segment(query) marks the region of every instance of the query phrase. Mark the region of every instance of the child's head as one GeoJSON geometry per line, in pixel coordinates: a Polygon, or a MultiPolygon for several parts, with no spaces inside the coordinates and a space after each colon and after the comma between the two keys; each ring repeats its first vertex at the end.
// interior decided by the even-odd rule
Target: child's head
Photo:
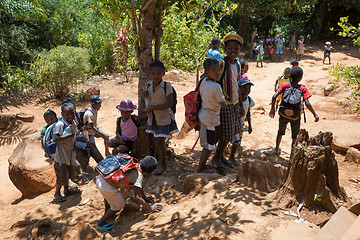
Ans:
{"type": "Polygon", "coordinates": [[[122,119],[124,122],[128,120],[130,118],[131,114],[137,107],[137,106],[133,104],[131,100],[126,99],[126,100],[121,101],[120,105],[118,105],[115,107],[121,111],[121,115],[122,119]]]}
{"type": "Polygon", "coordinates": [[[244,60],[243,59],[239,61],[239,62],[241,66],[241,73],[246,73],[248,70],[248,63],[244,60]]]}
{"type": "Polygon", "coordinates": [[[281,32],[279,35],[279,38],[283,38],[283,34],[281,32]]]}
{"type": "Polygon", "coordinates": [[[244,99],[250,94],[251,90],[251,86],[255,85],[252,83],[251,82],[248,78],[243,78],[238,82],[239,88],[239,90],[241,94],[241,97],[244,99]]]}
{"type": "Polygon", "coordinates": [[[299,65],[299,64],[298,60],[294,60],[289,63],[293,66],[292,67],[300,66],[299,65]]]}
{"type": "Polygon", "coordinates": [[[300,36],[300,40],[304,41],[302,40],[304,40],[304,36],[300,36]]]}
{"type": "Polygon", "coordinates": [[[239,60],[242,60],[244,58],[244,54],[245,53],[241,52],[239,54],[239,60]]]}
{"type": "Polygon", "coordinates": [[[331,42],[329,41],[328,40],[325,44],[327,45],[325,46],[331,46],[331,42]]]}
{"type": "Polygon", "coordinates": [[[291,67],[290,73],[291,81],[295,83],[296,83],[300,82],[303,76],[303,72],[302,68],[298,67],[293,67],[292,69],[291,67]]]}
{"type": "Polygon", "coordinates": [[[211,40],[211,48],[214,49],[219,49],[221,45],[221,41],[220,38],[216,37],[213,37],[211,40]]]}
{"type": "Polygon", "coordinates": [[[61,113],[65,120],[70,123],[74,120],[75,116],[75,108],[74,104],[73,104],[69,102],[66,102],[61,105],[61,113]]]}
{"type": "Polygon", "coordinates": [[[163,75],[164,77],[165,72],[165,68],[164,64],[160,61],[155,61],[150,64],[150,77],[153,82],[157,85],[161,82],[163,75]]]}
{"type": "Polygon", "coordinates": [[[99,99],[101,98],[97,95],[93,95],[90,99],[91,104],[92,102],[92,106],[95,110],[99,110],[101,107],[102,101],[106,100],[104,99],[99,99]]]}
{"type": "Polygon", "coordinates": [[[262,47],[264,43],[261,39],[260,44],[262,47]]]}
{"type": "Polygon", "coordinates": [[[241,50],[242,44],[243,46],[243,41],[242,37],[236,34],[229,34],[224,38],[225,48],[225,52],[227,56],[231,61],[236,61],[234,60],[238,57],[241,50]]]}
{"type": "Polygon", "coordinates": [[[284,74],[284,78],[287,79],[291,76],[290,75],[291,68],[287,67],[286,69],[285,67],[284,74]]]}
{"type": "Polygon", "coordinates": [[[219,80],[221,76],[220,67],[220,62],[217,60],[215,59],[209,58],[204,61],[203,65],[205,73],[209,79],[216,81],[218,81],[219,80]]]}
{"type": "Polygon", "coordinates": [[[45,122],[48,124],[46,125],[50,125],[56,122],[57,122],[57,116],[55,112],[53,110],[49,109],[43,114],[45,115],[43,115],[45,122]]]}
{"type": "Polygon", "coordinates": [[[270,38],[270,34],[267,34],[267,38],[269,39],[270,38]]]}
{"type": "Polygon", "coordinates": [[[149,174],[155,170],[157,166],[157,161],[154,157],[150,156],[146,156],[146,157],[142,159],[140,163],[140,167],[142,171],[143,174],[149,174]]]}

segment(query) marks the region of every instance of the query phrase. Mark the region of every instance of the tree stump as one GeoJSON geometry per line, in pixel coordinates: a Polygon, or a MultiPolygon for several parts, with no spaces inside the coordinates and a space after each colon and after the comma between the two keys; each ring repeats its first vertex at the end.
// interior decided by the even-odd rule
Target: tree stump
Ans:
{"type": "Polygon", "coordinates": [[[305,207],[309,207],[315,205],[323,207],[324,209],[334,213],[340,206],[349,205],[350,202],[343,188],[339,185],[337,161],[332,151],[332,144],[333,136],[331,132],[321,132],[314,137],[309,137],[307,130],[301,129],[294,147],[293,147],[291,156],[285,180],[283,184],[275,195],[275,202],[281,207],[291,207],[296,204],[303,202],[305,207]]]}
{"type": "Polygon", "coordinates": [[[139,130],[139,134],[137,138],[134,142],[133,147],[131,153],[131,155],[139,159],[140,159],[145,156],[150,155],[150,141],[148,133],[146,133],[146,128],[145,126],[141,126],[138,130],[139,130]]]}

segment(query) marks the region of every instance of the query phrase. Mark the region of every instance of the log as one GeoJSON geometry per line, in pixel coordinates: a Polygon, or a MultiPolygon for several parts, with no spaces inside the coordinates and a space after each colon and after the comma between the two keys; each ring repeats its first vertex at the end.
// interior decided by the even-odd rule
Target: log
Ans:
{"type": "Polygon", "coordinates": [[[281,207],[290,207],[303,202],[305,207],[309,207],[313,205],[319,206],[326,210],[334,213],[340,206],[349,206],[350,202],[343,188],[339,186],[338,168],[334,153],[332,151],[332,144],[333,136],[331,132],[321,132],[317,135],[310,138],[307,130],[301,129],[295,145],[292,150],[291,156],[286,176],[284,183],[276,193],[274,202],[281,207]]]}

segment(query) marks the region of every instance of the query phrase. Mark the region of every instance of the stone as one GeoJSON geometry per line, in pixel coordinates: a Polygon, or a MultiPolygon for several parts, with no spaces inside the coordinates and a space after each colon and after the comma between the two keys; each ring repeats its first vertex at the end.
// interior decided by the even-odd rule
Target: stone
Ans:
{"type": "Polygon", "coordinates": [[[177,73],[173,71],[169,71],[171,72],[166,72],[166,73],[163,78],[164,81],[175,82],[179,81],[179,78],[177,73]]]}
{"type": "Polygon", "coordinates": [[[95,95],[99,95],[100,97],[100,89],[97,87],[92,87],[88,89],[87,89],[85,93],[82,97],[81,100],[84,101],[88,101],[86,102],[90,101],[91,96],[95,95]]]}
{"type": "Polygon", "coordinates": [[[337,239],[341,239],[350,227],[355,221],[356,220],[356,216],[345,208],[344,207],[340,207],[336,212],[315,237],[314,240],[322,240],[337,239]]]}
{"type": "Polygon", "coordinates": [[[36,133],[26,136],[15,149],[9,159],[9,166],[8,170],[9,176],[14,185],[18,188],[24,197],[37,193],[41,193],[49,191],[55,186],[56,179],[55,172],[53,167],[52,160],[44,156],[44,151],[41,146],[40,133],[36,131],[36,133]]]}
{"type": "Polygon", "coordinates": [[[221,175],[216,173],[191,173],[193,174],[188,174],[183,181],[182,190],[183,193],[187,193],[202,190],[200,189],[210,181],[215,179],[221,177],[221,175]]]}
{"type": "Polygon", "coordinates": [[[332,144],[332,149],[337,152],[339,152],[346,153],[350,146],[350,145],[343,144],[339,143],[338,142],[336,138],[334,138],[332,144]]]}
{"type": "Polygon", "coordinates": [[[313,240],[314,236],[317,234],[320,229],[319,227],[314,224],[310,223],[303,223],[289,222],[287,223],[283,223],[277,228],[271,231],[270,235],[270,239],[273,240],[289,240],[287,239],[296,240],[313,240]]]}
{"type": "Polygon", "coordinates": [[[339,85],[329,84],[328,85],[324,87],[324,96],[328,96],[331,95],[332,92],[336,90],[340,87],[339,85]]]}
{"type": "Polygon", "coordinates": [[[238,180],[238,176],[236,173],[232,173],[225,176],[223,176],[220,178],[215,179],[210,182],[203,187],[202,192],[203,193],[209,192],[212,189],[214,189],[219,192],[224,190],[225,188],[238,180]]]}
{"type": "Polygon", "coordinates": [[[341,240],[359,240],[360,238],[360,230],[359,232],[360,226],[360,217],[359,215],[355,221],[344,235],[341,240]]]}
{"type": "Polygon", "coordinates": [[[18,113],[17,115],[16,113],[16,117],[19,121],[20,120],[24,122],[33,122],[34,118],[34,115],[23,113],[18,113]]]}
{"type": "Polygon", "coordinates": [[[175,214],[174,212],[171,218],[171,221],[175,221],[179,219],[180,219],[180,213],[179,212],[175,212],[175,214]]]}
{"type": "Polygon", "coordinates": [[[359,214],[360,216],[360,202],[357,203],[352,205],[349,209],[349,211],[353,213],[358,216],[359,214]]]}
{"type": "Polygon", "coordinates": [[[354,147],[350,147],[347,152],[345,158],[346,161],[354,162],[356,163],[360,163],[360,150],[354,147]]]}

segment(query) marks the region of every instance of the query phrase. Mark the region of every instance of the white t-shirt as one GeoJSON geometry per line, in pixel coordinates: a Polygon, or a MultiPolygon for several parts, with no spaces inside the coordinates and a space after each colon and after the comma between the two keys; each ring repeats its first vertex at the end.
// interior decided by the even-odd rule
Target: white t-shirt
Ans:
{"type": "Polygon", "coordinates": [[[244,117],[241,118],[241,122],[243,123],[245,121],[247,113],[248,113],[249,109],[250,108],[254,106],[255,106],[255,104],[253,100],[249,95],[244,102],[243,100],[243,106],[245,114],[244,117]]]}
{"type": "MultiPolygon", "coordinates": [[[[97,120],[97,115],[98,111],[96,110],[91,106],[90,106],[86,112],[84,114],[83,121],[84,123],[88,122],[88,124],[91,123],[93,123],[93,127],[98,127],[97,120]]],[[[89,135],[95,135],[96,133],[94,129],[89,129],[88,132],[89,135]]]]}
{"type": "Polygon", "coordinates": [[[260,52],[258,53],[262,55],[264,54],[264,47],[260,45],[256,47],[256,51],[260,52]]]}

